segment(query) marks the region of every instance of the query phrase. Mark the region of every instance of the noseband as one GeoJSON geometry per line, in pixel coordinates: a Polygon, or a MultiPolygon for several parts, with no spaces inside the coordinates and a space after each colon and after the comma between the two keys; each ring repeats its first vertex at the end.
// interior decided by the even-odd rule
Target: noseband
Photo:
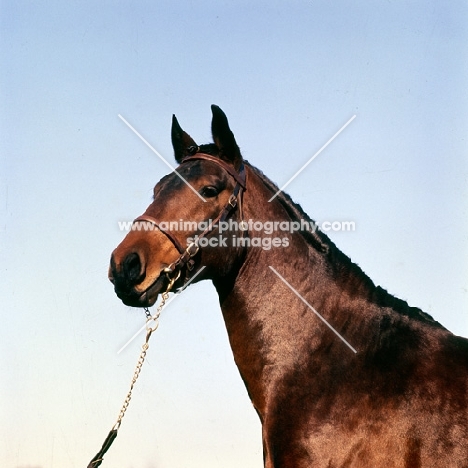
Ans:
{"type": "Polygon", "coordinates": [[[224,161],[216,157],[203,153],[197,153],[182,160],[181,165],[194,160],[207,160],[215,163],[231,175],[235,179],[236,184],[228,201],[219,214],[202,233],[197,236],[197,240],[191,243],[185,249],[181,244],[177,238],[170,232],[160,227],[160,221],[153,217],[145,214],[135,219],[133,223],[140,222],[148,222],[157,227],[159,231],[167,237],[178,251],[180,255],[176,260],[162,271],[171,279],[180,275],[182,269],[186,266],[190,272],[196,263],[194,259],[200,248],[198,243],[201,238],[205,237],[216,229],[219,223],[228,219],[232,212],[239,206],[240,217],[242,221],[242,201],[243,193],[246,189],[246,174],[244,165],[242,162],[238,172],[231,166],[224,161]]]}

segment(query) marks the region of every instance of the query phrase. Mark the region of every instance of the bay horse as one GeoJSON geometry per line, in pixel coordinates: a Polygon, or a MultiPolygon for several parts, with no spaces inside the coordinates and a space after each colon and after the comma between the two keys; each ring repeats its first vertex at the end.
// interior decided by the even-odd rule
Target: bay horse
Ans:
{"type": "Polygon", "coordinates": [[[212,132],[214,143],[199,146],[180,126],[174,115],[172,123],[172,141],[178,168],[158,182],[154,189],[154,200],[112,254],[109,275],[118,296],[126,305],[137,307],[152,306],[171,280],[175,291],[190,281],[212,280],[217,292],[235,361],[262,426],[264,464],[265,468],[342,467],[377,468],[468,467],[468,340],[451,333],[429,315],[397,298],[378,286],[319,230],[283,230],[283,223],[312,223],[306,213],[259,170],[243,159],[225,114],[218,106],[212,106],[212,132]],[[270,231],[254,229],[267,223],[270,231]]]}

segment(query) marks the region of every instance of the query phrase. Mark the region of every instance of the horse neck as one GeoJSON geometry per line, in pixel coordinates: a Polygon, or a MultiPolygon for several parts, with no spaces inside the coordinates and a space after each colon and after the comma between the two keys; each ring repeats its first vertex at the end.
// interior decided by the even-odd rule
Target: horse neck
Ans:
{"type": "MultiPolygon", "coordinates": [[[[372,296],[372,289],[366,281],[353,274],[347,276],[347,280],[340,283],[333,271],[329,257],[309,244],[302,235],[279,232],[273,235],[288,238],[289,247],[272,247],[269,251],[258,247],[250,247],[230,291],[225,297],[219,297],[234,357],[255,407],[262,417],[271,389],[292,369],[300,365],[300,359],[311,354],[326,351],[327,359],[350,359],[353,353],[297,295],[305,299],[323,318],[338,330],[342,330],[350,342],[357,335],[366,336],[365,328],[372,325],[372,317],[357,317],[372,296]],[[285,280],[280,278],[273,269],[285,280]]],[[[248,174],[248,189],[245,194],[244,205],[244,218],[263,222],[270,221],[291,221],[278,201],[266,202],[272,195],[259,178],[249,167],[248,174]]],[[[249,232],[250,237],[269,237],[262,231],[249,232]]]]}

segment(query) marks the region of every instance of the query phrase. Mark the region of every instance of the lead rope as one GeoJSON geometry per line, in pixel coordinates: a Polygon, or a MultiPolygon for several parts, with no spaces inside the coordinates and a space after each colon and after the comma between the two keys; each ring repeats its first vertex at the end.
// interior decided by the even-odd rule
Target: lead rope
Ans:
{"type": "Polygon", "coordinates": [[[123,404],[116,422],[106,438],[100,450],[90,462],[86,468],[95,468],[100,466],[103,461],[103,457],[110,447],[117,436],[118,430],[131,400],[133,388],[140,374],[143,364],[145,360],[147,351],[149,347],[149,340],[152,333],[159,327],[159,318],[162,310],[169,296],[169,292],[171,289],[178,276],[169,280],[169,284],[165,292],[161,296],[161,301],[154,315],[152,315],[147,307],[144,308],[146,316],[146,335],[145,342],[142,346],[142,349],[135,368],[130,387],[123,404]]]}

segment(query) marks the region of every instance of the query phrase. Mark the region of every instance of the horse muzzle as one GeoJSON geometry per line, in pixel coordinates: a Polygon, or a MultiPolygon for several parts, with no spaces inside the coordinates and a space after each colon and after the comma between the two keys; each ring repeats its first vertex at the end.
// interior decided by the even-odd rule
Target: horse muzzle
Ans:
{"type": "Polygon", "coordinates": [[[115,292],[125,305],[133,307],[150,307],[156,302],[158,295],[162,292],[167,281],[166,275],[161,271],[159,275],[153,280],[147,277],[146,267],[141,255],[137,251],[126,255],[123,259],[119,260],[115,251],[111,258],[108,275],[109,279],[114,285],[115,292]]]}

